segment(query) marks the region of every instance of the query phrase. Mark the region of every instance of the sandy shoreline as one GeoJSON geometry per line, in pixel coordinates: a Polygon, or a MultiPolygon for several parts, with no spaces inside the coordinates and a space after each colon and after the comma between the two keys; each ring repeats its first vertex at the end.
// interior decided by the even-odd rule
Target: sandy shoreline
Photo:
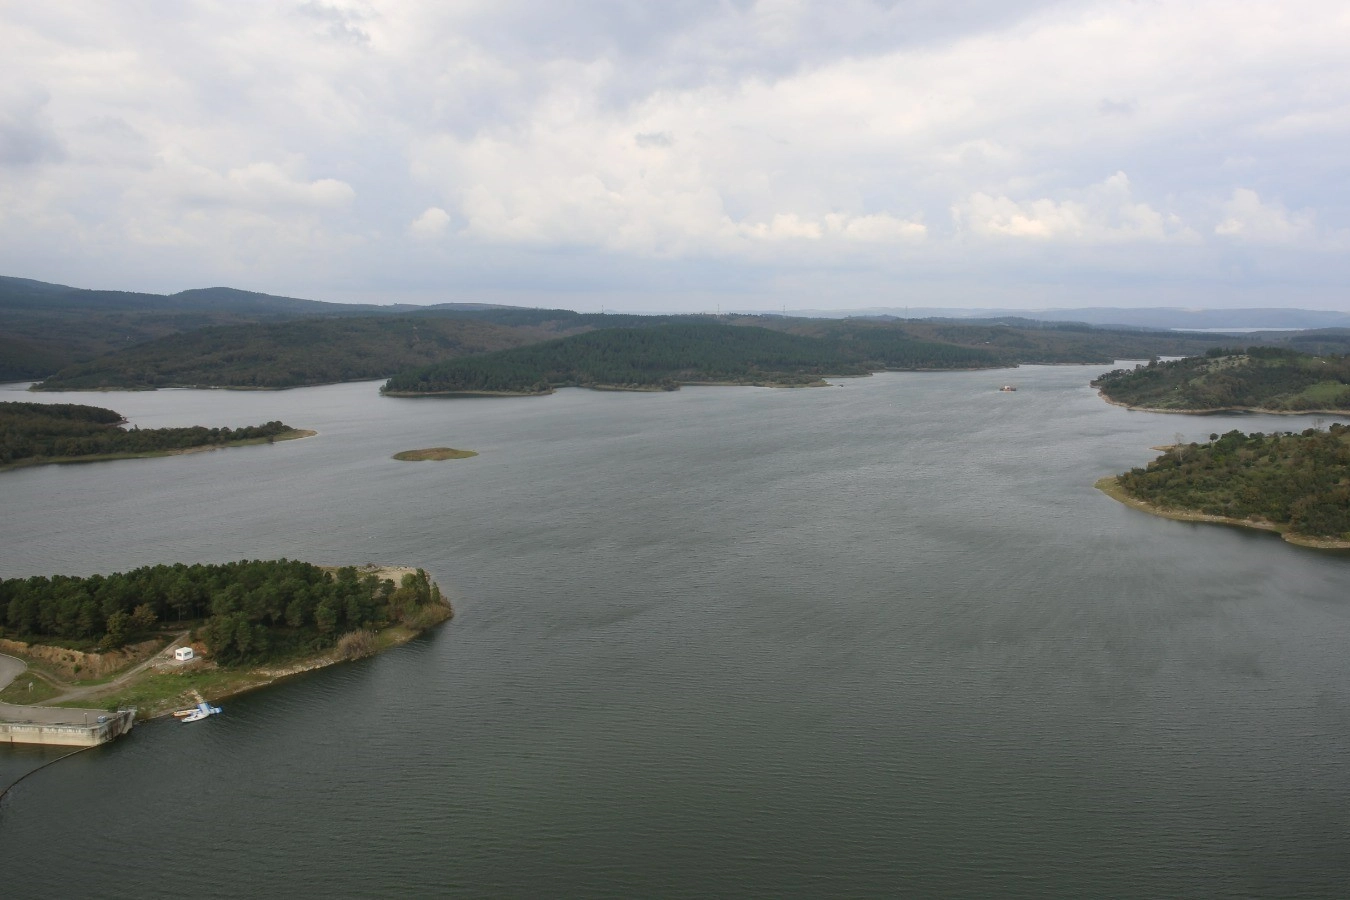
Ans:
{"type": "Polygon", "coordinates": [[[1117,476],[1106,476],[1095,483],[1095,487],[1111,498],[1125,505],[1158,517],[1179,521],[1219,524],[1269,532],[1277,534],[1285,541],[1300,546],[1318,549],[1350,549],[1350,541],[1327,538],[1318,538],[1289,533],[1285,527],[1266,521],[1219,516],[1190,510],[1163,508],[1132,497],[1121,488],[1117,476]]]}

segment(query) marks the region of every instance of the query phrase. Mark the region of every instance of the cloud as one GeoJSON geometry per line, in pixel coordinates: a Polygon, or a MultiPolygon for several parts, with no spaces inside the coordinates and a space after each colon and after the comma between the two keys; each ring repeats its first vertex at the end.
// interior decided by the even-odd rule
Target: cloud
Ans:
{"type": "Polygon", "coordinates": [[[839,235],[847,240],[868,243],[889,243],[923,241],[928,235],[928,227],[920,222],[901,219],[885,213],[850,217],[834,213],[825,217],[825,223],[830,233],[839,235]]]}
{"type": "Polygon", "coordinates": [[[952,214],[958,225],[981,237],[1024,239],[1038,241],[1090,244],[1179,241],[1195,243],[1200,237],[1174,214],[1164,215],[1148,204],[1133,200],[1129,178],[1122,172],[1117,172],[1100,183],[1072,193],[1064,199],[1043,198],[1025,201],[978,192],[953,207],[952,214]]]}
{"type": "Polygon", "coordinates": [[[441,237],[448,233],[451,217],[445,210],[438,207],[429,207],[409,224],[408,231],[410,236],[422,240],[429,240],[441,237]]]}
{"type": "Polygon", "coordinates": [[[634,136],[635,143],[640,147],[645,148],[662,148],[674,146],[674,139],[670,134],[663,132],[652,132],[650,133],[639,133],[634,136]]]}
{"type": "Polygon", "coordinates": [[[163,9],[75,0],[61,4],[0,4],[0,51],[15,76],[0,97],[0,272],[105,282],[166,276],[165,245],[189,283],[248,283],[308,294],[358,282],[379,298],[409,280],[479,296],[522,283],[576,292],[663,287],[684,279],[734,292],[821,291],[848,278],[851,293],[928,290],[961,280],[972,292],[1055,282],[1072,269],[1090,289],[1118,284],[1120,271],[1149,272],[1183,290],[1218,279],[1215,260],[1235,245],[1261,246],[1261,274],[1294,283],[1316,269],[1330,301],[1343,304],[1350,273],[1335,249],[1350,226],[1350,196],[1340,147],[1350,140],[1350,20],[1333,0],[1196,0],[1185,5],[1106,0],[964,0],[947,4],[861,0],[691,0],[677,4],[465,0],[452,4],[387,0],[284,0],[270,5],[182,4],[163,9]],[[1319,267],[1293,261],[1308,252],[1322,254],[1319,267]]]}
{"type": "Polygon", "coordinates": [[[300,4],[296,10],[298,14],[312,19],[319,23],[319,32],[327,37],[359,45],[368,44],[371,39],[369,34],[359,23],[367,17],[358,11],[344,8],[334,5],[311,0],[300,4]]]}
{"type": "Polygon", "coordinates": [[[62,160],[66,154],[61,141],[55,131],[47,107],[50,97],[44,90],[35,87],[23,88],[10,87],[0,92],[0,166],[25,166],[62,160]]]}
{"type": "Polygon", "coordinates": [[[1120,101],[1107,98],[1103,98],[1097,105],[1098,112],[1105,116],[1130,116],[1137,110],[1137,103],[1131,100],[1120,101]]]}
{"type": "Polygon", "coordinates": [[[1263,203],[1256,191],[1244,188],[1235,189],[1231,198],[1223,207],[1225,217],[1214,227],[1214,234],[1242,242],[1270,244],[1289,244],[1308,240],[1316,234],[1314,215],[1309,209],[1292,214],[1280,203],[1263,203]]]}

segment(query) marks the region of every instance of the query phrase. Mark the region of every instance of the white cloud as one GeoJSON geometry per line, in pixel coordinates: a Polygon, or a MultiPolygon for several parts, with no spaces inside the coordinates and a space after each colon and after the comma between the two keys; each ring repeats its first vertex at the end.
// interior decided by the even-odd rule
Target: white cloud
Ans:
{"type": "Polygon", "coordinates": [[[806,220],[794,213],[775,214],[769,222],[740,223],[737,228],[737,232],[753,239],[775,241],[799,239],[818,240],[823,236],[824,232],[820,224],[813,221],[806,220]]]}
{"type": "Polygon", "coordinates": [[[1315,235],[1314,215],[1308,210],[1291,213],[1280,203],[1263,203],[1257,192],[1244,188],[1234,190],[1232,197],[1224,206],[1224,218],[1214,228],[1215,234],[1243,242],[1274,244],[1288,244],[1308,240],[1315,235]]]}
{"type": "Polygon", "coordinates": [[[448,233],[451,217],[445,210],[439,207],[429,207],[409,224],[408,231],[412,237],[422,240],[430,240],[442,237],[448,233]]]}
{"type": "Polygon", "coordinates": [[[918,221],[904,220],[885,213],[851,217],[835,214],[825,216],[825,223],[830,233],[839,235],[848,240],[867,243],[888,243],[922,241],[928,234],[927,226],[918,221]]]}
{"type": "Polygon", "coordinates": [[[1117,172],[1100,183],[1061,199],[1043,198],[1019,202],[1002,195],[996,197],[979,191],[953,207],[953,216],[959,225],[980,236],[1087,244],[1178,241],[1195,243],[1200,237],[1174,214],[1164,215],[1149,205],[1133,200],[1129,178],[1122,172],[1117,172]]]}

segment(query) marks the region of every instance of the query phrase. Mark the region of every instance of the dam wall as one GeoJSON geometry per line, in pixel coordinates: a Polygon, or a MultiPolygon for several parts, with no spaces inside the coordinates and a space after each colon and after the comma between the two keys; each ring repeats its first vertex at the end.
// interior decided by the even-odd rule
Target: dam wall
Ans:
{"type": "Polygon", "coordinates": [[[102,710],[84,710],[49,707],[29,707],[0,704],[0,743],[19,743],[55,746],[88,747],[106,743],[131,730],[134,723],[135,710],[129,709],[112,713],[102,710]]]}

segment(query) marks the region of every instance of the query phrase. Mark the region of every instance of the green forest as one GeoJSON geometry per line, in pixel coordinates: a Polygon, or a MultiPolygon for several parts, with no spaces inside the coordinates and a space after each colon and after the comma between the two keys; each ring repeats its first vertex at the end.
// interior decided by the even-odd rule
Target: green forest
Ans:
{"type": "Polygon", "coordinates": [[[153,455],[190,449],[275,440],[294,433],[294,429],[279,421],[235,429],[196,427],[123,430],[124,417],[112,410],[79,404],[48,404],[25,402],[0,402],[0,468],[56,461],[81,461],[124,456],[153,455]]]}
{"type": "Polygon", "coordinates": [[[1206,355],[1163,362],[1154,361],[1130,370],[1114,370],[1091,382],[1110,400],[1130,406],[1163,410],[1218,411],[1232,409],[1251,409],[1285,412],[1316,410],[1350,411],[1350,355],[1314,356],[1284,347],[1250,347],[1245,350],[1210,349],[1206,355]]]}
{"type": "Polygon", "coordinates": [[[1240,520],[1264,520],[1302,536],[1350,540],[1350,426],[1334,423],[1326,432],[1310,428],[1301,433],[1245,434],[1235,429],[1223,435],[1212,434],[1208,443],[1173,446],[1144,468],[1135,468],[1116,479],[1125,494],[1161,509],[1191,511],[1240,520]]]}
{"type": "MultiPolygon", "coordinates": [[[[983,320],[869,318],[833,319],[737,314],[722,316],[605,314],[453,302],[429,306],[340,304],[273,296],[225,288],[210,288],[163,295],[82,289],[0,276],[0,380],[44,379],[35,390],[150,389],[161,387],[215,387],[271,389],[389,377],[443,363],[595,331],[713,323],[758,328],[820,341],[812,351],[748,339],[745,359],[727,358],[724,348],[699,348],[688,358],[665,358],[637,370],[633,384],[651,388],[669,381],[703,379],[699,369],[718,368],[720,380],[750,383],[795,383],[817,371],[839,367],[839,371],[1100,362],[1157,355],[1202,353],[1217,342],[1213,337],[1005,317],[983,320]]],[[[585,383],[625,375],[619,370],[590,372],[588,360],[533,360],[534,368],[564,368],[557,383],[585,383]]],[[[529,388],[491,362],[475,378],[511,383],[513,392],[529,388]]],[[[672,328],[672,338],[682,353],[689,343],[672,328]]]]}
{"type": "Polygon", "coordinates": [[[171,630],[193,627],[220,664],[250,663],[328,648],[344,633],[404,622],[420,628],[423,609],[443,604],[439,591],[422,569],[404,576],[400,585],[348,566],[332,572],[305,562],[284,559],[269,561],[245,561],[216,565],[155,565],[113,575],[32,577],[0,580],[0,636],[35,642],[55,640],[78,648],[113,648],[171,630]]]}
{"type": "Polygon", "coordinates": [[[500,350],[556,337],[559,332],[535,325],[506,326],[474,318],[443,316],[371,316],[356,318],[312,318],[269,323],[206,327],[144,343],[64,368],[33,388],[39,391],[91,390],[108,388],[133,389],[194,386],[272,389],[379,378],[445,359],[500,350]]]}
{"type": "Polygon", "coordinates": [[[674,389],[681,383],[725,383],[796,385],[818,382],[824,375],[861,375],[882,368],[944,368],[1004,365],[999,355],[987,350],[915,340],[898,328],[866,329],[848,339],[812,337],[746,325],[731,325],[709,319],[684,318],[639,328],[611,328],[505,351],[433,365],[392,377],[384,386],[387,393],[492,392],[541,393],[563,385],[641,389],[674,389]]]}

